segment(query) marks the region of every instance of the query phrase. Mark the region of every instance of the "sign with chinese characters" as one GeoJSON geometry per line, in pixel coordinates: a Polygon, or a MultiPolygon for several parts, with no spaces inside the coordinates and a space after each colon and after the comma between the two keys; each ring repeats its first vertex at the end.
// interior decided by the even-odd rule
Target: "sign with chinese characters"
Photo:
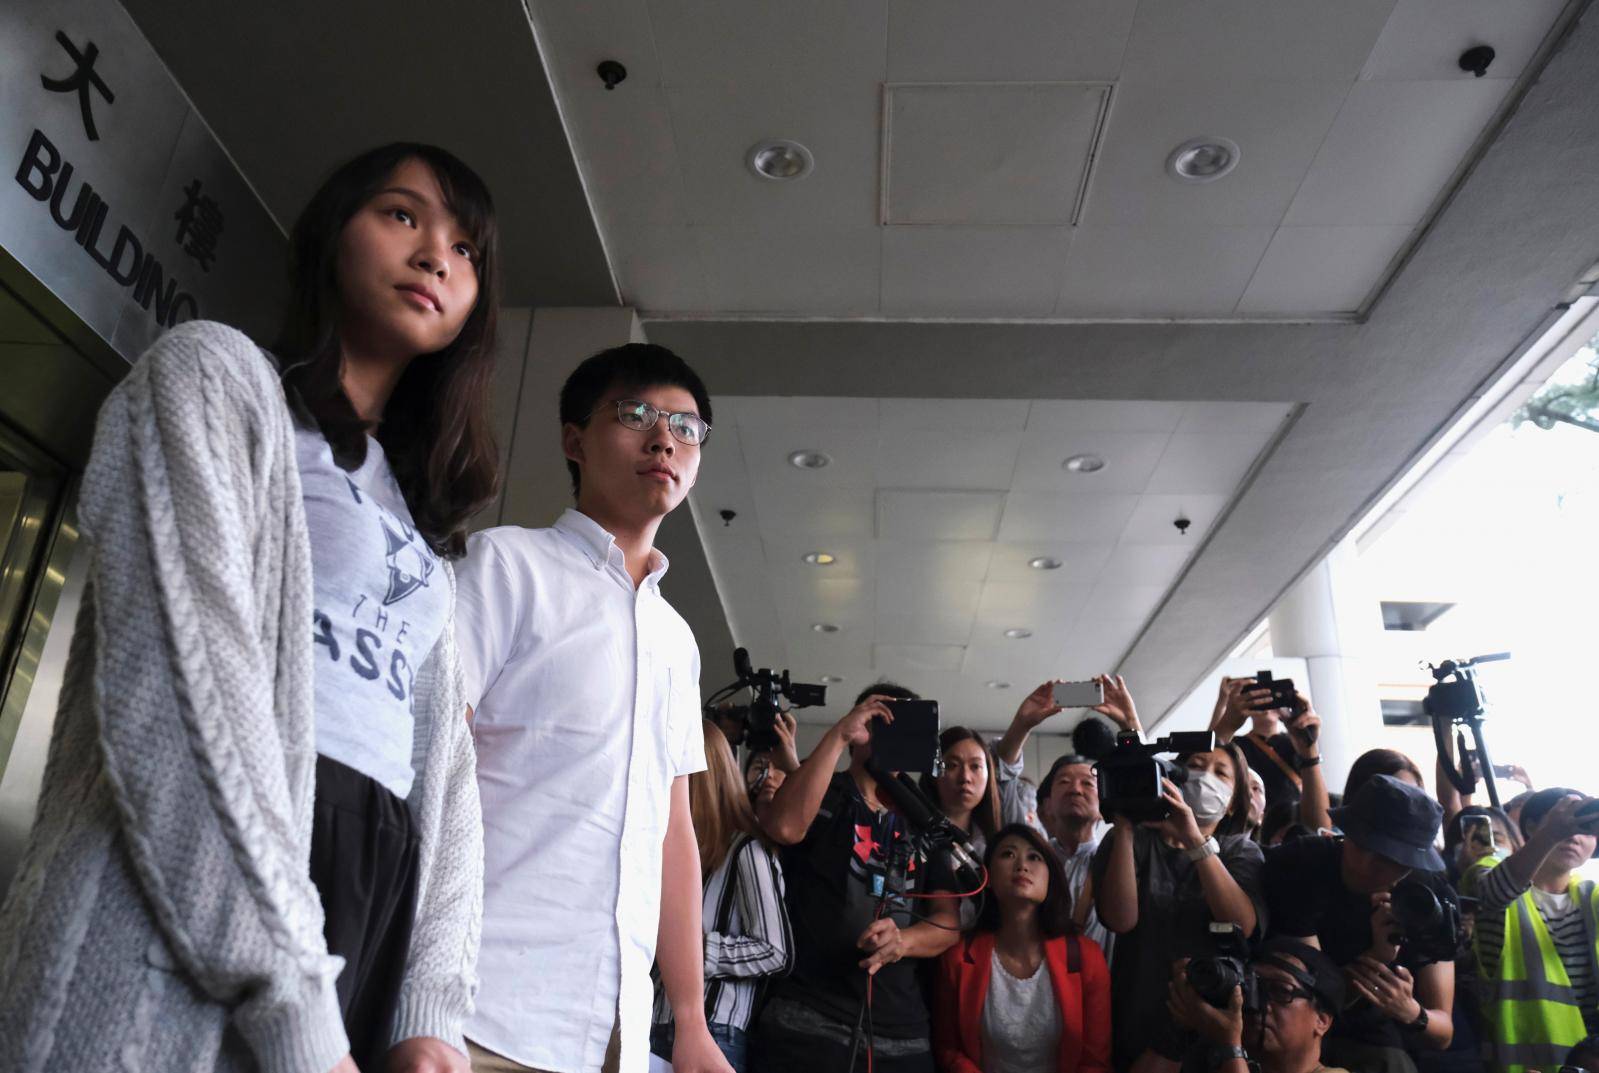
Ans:
{"type": "Polygon", "coordinates": [[[0,6],[0,245],[130,362],[167,328],[183,320],[203,318],[227,322],[266,342],[276,324],[285,290],[286,239],[123,8],[113,0],[9,0],[0,6]]]}

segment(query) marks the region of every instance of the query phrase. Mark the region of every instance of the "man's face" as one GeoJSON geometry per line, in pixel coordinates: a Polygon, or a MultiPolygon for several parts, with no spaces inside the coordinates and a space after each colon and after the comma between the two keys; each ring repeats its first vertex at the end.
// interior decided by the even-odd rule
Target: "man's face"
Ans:
{"type": "MultiPolygon", "coordinates": [[[[1268,1055],[1295,1055],[1316,1044],[1332,1024],[1330,1016],[1318,1010],[1313,1000],[1287,972],[1270,964],[1257,963],[1254,968],[1261,981],[1264,1009],[1259,1012],[1248,1012],[1245,1016],[1245,1039],[1252,1039],[1259,1031],[1263,1052],[1268,1055]]],[[[1303,970],[1303,965],[1295,959],[1284,956],[1284,960],[1303,970]]]]}
{"type": "Polygon", "coordinates": [[[1063,824],[1075,824],[1087,821],[1096,821],[1100,819],[1097,779],[1092,766],[1088,764],[1069,764],[1058,771],[1051,785],[1046,814],[1056,822],[1063,824]]]}
{"type": "Polygon", "coordinates": [[[670,433],[666,413],[699,412],[692,394],[682,387],[660,385],[646,388],[614,387],[605,393],[585,426],[567,424],[562,431],[565,456],[579,465],[581,474],[579,499],[607,517],[642,523],[662,518],[680,504],[695,483],[702,448],[681,443],[670,433]],[[646,401],[662,414],[647,432],[626,427],[617,419],[617,402],[624,399],[646,401]]]}
{"type": "Polygon", "coordinates": [[[1411,869],[1372,851],[1362,848],[1352,839],[1346,837],[1343,846],[1342,874],[1346,887],[1357,893],[1372,894],[1389,891],[1410,873],[1411,869]]]}

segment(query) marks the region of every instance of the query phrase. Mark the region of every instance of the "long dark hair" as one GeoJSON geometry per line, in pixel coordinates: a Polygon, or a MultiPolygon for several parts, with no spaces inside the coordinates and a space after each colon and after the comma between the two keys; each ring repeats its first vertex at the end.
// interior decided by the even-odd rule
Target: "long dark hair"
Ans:
{"type": "MultiPolygon", "coordinates": [[[[973,824],[986,836],[991,836],[1001,827],[1001,812],[997,781],[997,767],[992,750],[977,732],[963,726],[952,726],[944,730],[939,736],[939,756],[943,756],[962,741],[975,741],[983,753],[988,775],[984,797],[974,806],[972,817],[973,824]]],[[[942,809],[942,802],[938,794],[937,781],[928,773],[924,773],[920,780],[921,791],[942,809]]]]}
{"type": "Polygon", "coordinates": [[[365,460],[367,425],[355,411],[342,386],[343,361],[339,337],[341,303],[336,280],[338,242],[347,222],[378,193],[399,165],[413,158],[430,167],[451,210],[477,247],[478,299],[456,339],[442,350],[414,358],[396,385],[375,436],[383,447],[419,531],[436,553],[456,558],[464,553],[467,520],[494,499],[498,486],[498,458],[488,408],[498,304],[498,239],[495,212],[489,190],[475,172],[448,151],[429,145],[397,142],[367,151],[333,171],[296,220],[290,239],[290,298],[285,317],[272,349],[289,370],[283,379],[298,392],[344,469],[355,469],[365,460]]]}
{"type": "MultiPolygon", "coordinates": [[[[1075,933],[1076,927],[1071,916],[1071,894],[1060,858],[1041,834],[1026,823],[1013,823],[999,829],[988,841],[984,859],[984,868],[991,871],[994,857],[1001,842],[1012,836],[1022,839],[1042,855],[1048,875],[1048,891],[1038,910],[1038,920],[1044,938],[1051,938],[1075,933]]],[[[976,931],[997,932],[1001,926],[1000,911],[997,897],[985,896],[974,927],[976,931]]]]}
{"type": "MultiPolygon", "coordinates": [[[[1249,779],[1249,766],[1246,758],[1239,746],[1230,742],[1224,745],[1218,745],[1215,751],[1227,753],[1234,771],[1234,782],[1227,812],[1217,825],[1214,833],[1219,836],[1249,833],[1251,827],[1248,814],[1251,806],[1251,793],[1249,779]]],[[[1178,766],[1185,766],[1190,754],[1184,754],[1175,758],[1178,766]]]]}

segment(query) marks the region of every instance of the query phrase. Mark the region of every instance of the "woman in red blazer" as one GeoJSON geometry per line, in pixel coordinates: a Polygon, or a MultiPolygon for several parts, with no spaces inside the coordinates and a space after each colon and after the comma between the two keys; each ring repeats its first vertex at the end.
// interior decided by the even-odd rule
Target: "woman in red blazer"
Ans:
{"type": "Polygon", "coordinates": [[[942,1073],[1109,1073],[1111,1048],[1110,981],[1105,957],[1096,943],[1079,935],[1071,922],[1069,889],[1059,860],[1043,838],[1026,824],[1012,824],[995,833],[984,860],[989,874],[988,894],[974,929],[940,958],[933,1033],[935,1059],[942,1073]]]}

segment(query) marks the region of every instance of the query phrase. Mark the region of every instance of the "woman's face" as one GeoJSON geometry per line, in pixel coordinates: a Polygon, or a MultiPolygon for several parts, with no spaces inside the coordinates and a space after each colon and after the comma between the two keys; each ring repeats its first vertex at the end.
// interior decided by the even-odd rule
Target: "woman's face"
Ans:
{"type": "Polygon", "coordinates": [[[786,773],[778,767],[772,765],[768,756],[761,753],[750,765],[746,773],[746,787],[751,797],[752,804],[759,812],[768,804],[786,779],[786,773]]]}
{"type": "Polygon", "coordinates": [[[431,167],[414,158],[399,165],[381,190],[348,220],[338,240],[336,276],[341,308],[340,335],[345,349],[363,356],[415,356],[441,350],[454,342],[475,306],[479,292],[477,248],[449,208],[431,167]]]}
{"type": "Polygon", "coordinates": [[[1001,840],[993,853],[990,881],[1003,909],[1008,909],[1040,904],[1047,898],[1049,887],[1049,873],[1044,857],[1036,847],[1026,839],[1013,835],[1001,840]]]}
{"type": "Polygon", "coordinates": [[[1218,749],[1209,752],[1192,754],[1186,758],[1185,765],[1188,771],[1198,773],[1210,773],[1225,784],[1230,791],[1235,785],[1237,776],[1231,755],[1226,750],[1218,749]]]}
{"type": "Polygon", "coordinates": [[[1266,802],[1265,788],[1262,778],[1251,769],[1249,773],[1250,785],[1250,814],[1249,819],[1251,823],[1258,826],[1263,821],[1266,802]]]}
{"type": "Polygon", "coordinates": [[[983,798],[987,790],[989,777],[985,750],[976,742],[968,739],[958,742],[943,754],[944,769],[937,782],[941,804],[947,812],[971,812],[983,798]]]}

